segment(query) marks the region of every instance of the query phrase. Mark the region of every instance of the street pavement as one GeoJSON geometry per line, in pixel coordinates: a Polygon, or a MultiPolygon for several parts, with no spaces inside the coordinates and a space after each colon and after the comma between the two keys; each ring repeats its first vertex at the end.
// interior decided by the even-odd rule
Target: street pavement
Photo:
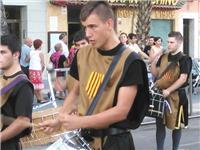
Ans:
{"type": "MultiPolygon", "coordinates": [[[[179,150],[200,150],[200,119],[198,116],[197,118],[193,118],[189,119],[189,125],[187,129],[183,129],[182,132],[182,137],[180,143],[179,150]]],[[[132,130],[136,150],[156,150],[156,137],[155,133],[156,127],[155,129],[155,124],[149,124],[147,125],[143,125],[141,126],[137,129],[133,131],[132,130]]],[[[167,128],[165,143],[165,150],[171,150],[172,148],[171,130],[168,130],[167,128]]]]}
{"type": "MultiPolygon", "coordinates": [[[[155,123],[151,123],[149,124],[141,125],[138,129],[131,131],[133,136],[134,141],[136,150],[156,150],[156,146],[155,129],[155,123]]],[[[198,117],[194,118],[190,118],[189,121],[189,125],[187,129],[183,129],[182,132],[182,138],[181,138],[179,150],[200,150],[200,118],[198,117]]],[[[171,145],[172,145],[171,135],[171,131],[167,129],[165,143],[165,150],[170,150],[172,149],[171,145]]],[[[44,150],[50,145],[40,145],[42,146],[38,146],[27,148],[23,149],[25,150],[44,150]]]]}

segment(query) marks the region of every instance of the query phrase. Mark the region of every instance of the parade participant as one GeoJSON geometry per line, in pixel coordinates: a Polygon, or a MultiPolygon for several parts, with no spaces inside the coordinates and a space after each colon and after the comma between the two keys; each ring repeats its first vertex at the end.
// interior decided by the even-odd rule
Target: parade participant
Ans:
{"type": "Polygon", "coordinates": [[[100,98],[98,103],[92,115],[85,116],[89,106],[95,95],[111,63],[114,56],[118,54],[119,50],[124,46],[120,42],[115,30],[116,26],[114,15],[111,6],[105,1],[90,1],[82,8],[80,18],[82,24],[85,28],[86,36],[88,37],[90,45],[89,45],[78,51],[71,66],[70,75],[75,78],[75,82],[71,91],[67,97],[59,114],[59,118],[55,120],[47,121],[40,124],[44,131],[50,132],[60,125],[61,125],[68,130],[79,129],[79,128],[88,129],[88,135],[93,137],[93,145],[94,149],[115,150],[134,150],[134,144],[131,133],[128,129],[136,127],[141,117],[140,114],[145,115],[145,107],[148,106],[148,83],[147,72],[145,64],[139,57],[138,55],[127,48],[124,49],[120,58],[103,93],[100,98]],[[137,114],[137,118],[133,116],[137,114]],[[77,110],[76,114],[73,112],[77,110]]]}
{"type": "Polygon", "coordinates": [[[192,64],[191,57],[187,56],[182,53],[182,46],[183,38],[180,32],[171,31],[168,35],[168,52],[164,54],[159,58],[157,64],[154,60],[151,65],[151,70],[152,74],[156,77],[161,74],[162,70],[167,66],[168,62],[172,62],[173,64],[163,75],[160,79],[156,81],[156,85],[161,89],[163,94],[167,99],[171,107],[172,111],[171,114],[169,111],[165,111],[165,115],[163,120],[158,118],[156,121],[156,132],[157,150],[164,150],[164,142],[166,133],[165,126],[172,130],[173,150],[177,150],[178,148],[181,136],[181,122],[186,126],[188,125],[188,100],[186,94],[185,88],[188,84],[188,80],[191,70],[192,64]]]}
{"type": "Polygon", "coordinates": [[[1,90],[0,94],[1,96],[1,118],[2,128],[0,134],[0,138],[1,150],[20,150],[19,139],[22,137],[30,133],[30,126],[32,110],[33,96],[34,96],[33,91],[33,86],[28,80],[27,76],[22,72],[19,62],[20,53],[21,51],[21,47],[19,42],[15,35],[5,35],[1,37],[0,52],[0,67],[3,71],[3,75],[0,76],[1,90]]]}
{"type": "Polygon", "coordinates": [[[71,49],[70,50],[69,57],[68,58],[69,62],[67,62],[71,65],[72,62],[76,52],[81,48],[88,45],[89,42],[85,34],[85,31],[84,30],[80,30],[74,35],[73,39],[74,47],[71,49]]]}
{"type": "MultiPolygon", "coordinates": [[[[71,65],[72,61],[73,61],[74,57],[78,50],[88,45],[89,43],[88,39],[85,34],[85,31],[81,30],[79,31],[75,34],[73,39],[74,45],[74,47],[70,49],[70,53],[68,59],[68,65],[71,65]]],[[[55,88],[59,90],[64,91],[66,89],[68,93],[70,92],[73,86],[74,82],[73,83],[74,79],[69,73],[66,78],[66,82],[59,82],[57,79],[54,85],[55,88]]]]}

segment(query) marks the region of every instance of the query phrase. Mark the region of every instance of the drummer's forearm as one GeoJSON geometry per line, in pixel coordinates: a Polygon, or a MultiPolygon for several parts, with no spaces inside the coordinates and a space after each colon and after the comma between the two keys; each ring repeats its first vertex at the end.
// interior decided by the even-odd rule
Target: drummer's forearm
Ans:
{"type": "Polygon", "coordinates": [[[5,141],[14,137],[20,133],[25,129],[31,126],[30,119],[27,117],[20,117],[22,116],[19,117],[14,121],[5,129],[0,133],[0,138],[1,142],[5,141]]]}

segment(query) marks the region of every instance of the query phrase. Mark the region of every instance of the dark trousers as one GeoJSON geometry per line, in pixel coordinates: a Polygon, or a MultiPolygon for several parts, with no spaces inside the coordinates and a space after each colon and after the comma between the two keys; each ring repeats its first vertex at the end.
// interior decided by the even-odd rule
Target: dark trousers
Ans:
{"type": "MultiPolygon", "coordinates": [[[[156,120],[156,138],[157,146],[157,150],[164,150],[164,140],[165,142],[166,132],[165,125],[163,124],[163,120],[158,118],[156,120]]],[[[178,150],[179,142],[180,144],[181,134],[181,129],[175,129],[173,130],[172,131],[172,142],[173,144],[172,149],[174,150],[178,150]]]]}
{"type": "Polygon", "coordinates": [[[108,136],[105,143],[103,147],[103,150],[135,150],[134,144],[132,136],[130,132],[125,132],[127,133],[123,133],[121,134],[108,136]]]}

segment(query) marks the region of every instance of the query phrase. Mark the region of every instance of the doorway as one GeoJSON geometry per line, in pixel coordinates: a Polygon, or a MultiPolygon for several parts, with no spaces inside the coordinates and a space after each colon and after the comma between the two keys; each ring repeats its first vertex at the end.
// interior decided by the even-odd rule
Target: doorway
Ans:
{"type": "Polygon", "coordinates": [[[193,19],[183,19],[183,39],[184,37],[183,42],[183,51],[184,53],[193,57],[194,55],[194,42],[193,44],[194,36],[194,23],[193,19]]]}
{"type": "Polygon", "coordinates": [[[68,7],[68,33],[69,31],[68,36],[68,44],[69,48],[72,46],[73,42],[73,37],[75,33],[81,29],[80,19],[79,18],[80,14],[81,6],[77,6],[79,5],[75,6],[72,6],[68,7]]]}
{"type": "Polygon", "coordinates": [[[20,11],[20,7],[14,6],[5,6],[5,12],[7,20],[8,28],[8,29],[11,34],[15,34],[18,38],[20,41],[21,39],[21,20],[20,11]]]}

